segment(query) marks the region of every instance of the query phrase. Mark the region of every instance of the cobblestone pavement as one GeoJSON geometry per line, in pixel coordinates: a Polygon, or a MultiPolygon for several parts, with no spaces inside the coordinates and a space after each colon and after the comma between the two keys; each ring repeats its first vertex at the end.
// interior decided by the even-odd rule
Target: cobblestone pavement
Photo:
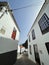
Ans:
{"type": "Polygon", "coordinates": [[[25,55],[21,55],[17,60],[15,64],[13,65],[37,65],[35,63],[28,59],[29,58],[25,55]]]}

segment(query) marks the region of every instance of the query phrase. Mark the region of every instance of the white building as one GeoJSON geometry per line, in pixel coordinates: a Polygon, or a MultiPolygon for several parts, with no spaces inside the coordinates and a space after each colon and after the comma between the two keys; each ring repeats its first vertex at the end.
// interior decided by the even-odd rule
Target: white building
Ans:
{"type": "Polygon", "coordinates": [[[7,2],[0,2],[0,65],[10,65],[14,64],[15,60],[16,62],[17,51],[18,47],[19,37],[20,31],[18,26],[16,22],[12,12],[10,10],[9,6],[7,2]]]}
{"type": "Polygon", "coordinates": [[[37,17],[36,18],[36,19],[33,24],[28,34],[28,55],[29,59],[30,59],[36,63],[38,63],[40,65],[49,65],[49,0],[45,0],[45,1],[37,17]]]}

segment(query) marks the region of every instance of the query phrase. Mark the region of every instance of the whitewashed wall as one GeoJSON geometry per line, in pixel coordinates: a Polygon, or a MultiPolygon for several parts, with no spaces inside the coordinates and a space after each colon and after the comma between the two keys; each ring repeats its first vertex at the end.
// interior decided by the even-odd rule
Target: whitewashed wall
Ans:
{"type": "MultiPolygon", "coordinates": [[[[32,35],[31,35],[31,32],[34,28],[36,39],[35,40],[32,40],[32,38],[31,38],[31,42],[29,43],[29,41],[28,41],[28,48],[30,44],[32,46],[32,55],[30,55],[30,53],[28,52],[29,57],[33,61],[35,62],[35,57],[34,57],[34,48],[33,48],[33,44],[37,44],[38,45],[39,55],[40,55],[40,62],[41,62],[41,65],[42,65],[42,62],[44,63],[44,65],[49,65],[49,56],[45,44],[46,42],[49,42],[49,32],[43,35],[42,35],[39,25],[38,25],[38,22],[43,14],[46,13],[48,15],[49,18],[49,2],[45,4],[40,12],[29,34],[30,35],[30,38],[32,35]],[[40,49],[42,51],[42,54],[40,53],[40,49]]],[[[28,50],[29,51],[29,49],[28,50]]],[[[28,39],[29,40],[29,39],[28,39]]]]}
{"type": "MultiPolygon", "coordinates": [[[[12,31],[13,33],[13,28],[15,27],[17,31],[16,36],[16,40],[19,40],[19,33],[20,33],[13,20],[8,11],[7,13],[5,13],[2,17],[1,19],[0,17],[0,30],[3,26],[5,30],[5,34],[0,33],[0,37],[10,38],[11,40],[12,31]]],[[[0,14],[1,16],[1,11],[0,14]]]]}
{"type": "MultiPolygon", "coordinates": [[[[8,11],[7,13],[3,13],[5,14],[0,18],[0,54],[11,51],[16,50],[17,50],[18,46],[19,36],[20,33],[14,22],[14,21],[8,11]],[[17,31],[16,34],[16,39],[14,41],[11,37],[13,30],[14,26],[17,31]],[[1,31],[2,27],[5,31],[4,35],[1,31]]],[[[0,12],[0,17],[2,13],[3,12],[0,12]]],[[[4,9],[6,9],[5,6],[4,9]]]]}
{"type": "Polygon", "coordinates": [[[0,54],[8,52],[13,51],[18,49],[18,41],[17,40],[13,40],[6,38],[0,37],[0,54]]]}

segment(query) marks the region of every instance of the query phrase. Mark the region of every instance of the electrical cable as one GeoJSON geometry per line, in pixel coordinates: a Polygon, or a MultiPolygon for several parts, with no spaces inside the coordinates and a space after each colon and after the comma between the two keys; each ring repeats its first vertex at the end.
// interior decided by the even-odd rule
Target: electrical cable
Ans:
{"type": "MultiPolygon", "coordinates": [[[[13,9],[7,10],[9,11],[13,11],[22,9],[30,7],[34,6],[33,5],[33,4],[29,5],[22,7],[13,9]]],[[[37,6],[39,5],[34,5],[36,6],[37,6]]]]}

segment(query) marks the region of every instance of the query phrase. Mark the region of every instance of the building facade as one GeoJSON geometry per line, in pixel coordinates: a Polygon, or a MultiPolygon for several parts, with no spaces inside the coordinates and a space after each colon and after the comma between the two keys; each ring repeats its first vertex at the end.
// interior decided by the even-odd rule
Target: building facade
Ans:
{"type": "Polygon", "coordinates": [[[10,11],[9,4],[6,2],[0,2],[0,65],[11,65],[15,63],[17,55],[18,44],[19,40],[20,31],[18,26],[16,22],[12,12],[10,11]]]}
{"type": "Polygon", "coordinates": [[[36,19],[33,24],[28,34],[28,55],[29,59],[30,59],[36,63],[38,63],[40,65],[49,65],[49,0],[45,0],[45,1],[37,17],[36,18],[36,19]]]}

